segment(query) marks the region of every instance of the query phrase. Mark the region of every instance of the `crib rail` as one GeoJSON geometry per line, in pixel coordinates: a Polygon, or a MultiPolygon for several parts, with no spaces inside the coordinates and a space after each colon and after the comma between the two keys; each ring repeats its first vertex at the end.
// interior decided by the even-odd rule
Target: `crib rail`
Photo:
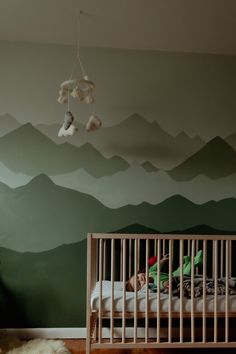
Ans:
{"type": "Polygon", "coordinates": [[[87,354],[93,348],[135,348],[218,347],[236,347],[235,325],[236,315],[236,295],[232,296],[228,293],[234,291],[233,280],[236,275],[236,265],[232,257],[236,247],[236,235],[199,235],[125,234],[89,234],[87,253],[88,260],[87,279],[87,354]],[[155,292],[150,290],[149,277],[149,261],[152,256],[157,256],[156,282],[155,292]],[[126,282],[133,275],[134,292],[126,292],[126,282]],[[140,291],[139,274],[140,270],[146,277],[146,284],[140,291]],[[95,305],[91,305],[91,297],[95,290],[95,305]],[[168,253],[168,259],[164,265],[162,259],[168,253]],[[168,284],[162,280],[164,272],[167,279],[168,284]],[[119,284],[119,296],[117,297],[117,284],[119,284]],[[200,288],[196,286],[200,281],[200,288]],[[109,283],[109,289],[105,288],[109,283]]]}

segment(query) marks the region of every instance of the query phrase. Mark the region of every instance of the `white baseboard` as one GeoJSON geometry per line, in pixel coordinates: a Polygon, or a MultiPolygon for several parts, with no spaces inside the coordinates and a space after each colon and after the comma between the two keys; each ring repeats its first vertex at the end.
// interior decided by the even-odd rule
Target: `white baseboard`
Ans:
{"type": "MultiPolygon", "coordinates": [[[[43,338],[52,339],[86,339],[86,328],[9,328],[5,329],[0,329],[0,335],[8,334],[23,339],[43,338]]],[[[114,338],[122,338],[122,329],[119,327],[114,327],[114,338]]],[[[145,338],[145,329],[142,327],[137,327],[137,338],[145,338]]],[[[134,330],[132,327],[126,327],[126,338],[133,338],[134,330]]],[[[102,330],[102,338],[110,338],[110,328],[105,328],[105,326],[102,330]]],[[[149,338],[156,338],[156,328],[149,328],[149,338]]],[[[160,336],[164,338],[168,336],[168,328],[163,328],[160,332],[160,336]]],[[[179,329],[177,328],[172,328],[172,334],[178,337],[179,329]]],[[[190,335],[190,328],[185,328],[185,335],[188,334],[190,335]]],[[[195,331],[199,330],[197,327],[195,331]]]]}
{"type": "Polygon", "coordinates": [[[0,329],[0,335],[4,335],[4,333],[10,335],[18,337],[22,339],[41,338],[53,339],[58,338],[68,338],[85,339],[86,337],[86,328],[7,328],[5,329],[0,329]]]}

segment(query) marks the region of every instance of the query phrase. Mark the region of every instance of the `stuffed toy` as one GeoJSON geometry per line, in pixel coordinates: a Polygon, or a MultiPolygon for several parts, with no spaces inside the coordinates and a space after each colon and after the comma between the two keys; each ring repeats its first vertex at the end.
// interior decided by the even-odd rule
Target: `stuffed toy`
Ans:
{"type": "Polygon", "coordinates": [[[58,133],[58,137],[69,136],[76,134],[74,133],[78,131],[78,128],[73,124],[74,118],[71,112],[69,111],[68,111],[65,113],[64,122],[58,133]]]}
{"type": "Polygon", "coordinates": [[[86,130],[89,132],[94,131],[100,128],[102,124],[101,120],[95,115],[91,115],[86,125],[86,130]]]}

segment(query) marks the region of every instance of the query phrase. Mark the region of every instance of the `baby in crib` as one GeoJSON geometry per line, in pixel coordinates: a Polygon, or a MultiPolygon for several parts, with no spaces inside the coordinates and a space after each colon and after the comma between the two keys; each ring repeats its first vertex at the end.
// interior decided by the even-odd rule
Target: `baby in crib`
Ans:
{"type": "MultiPolygon", "coordinates": [[[[169,255],[165,255],[160,261],[160,286],[161,290],[169,288],[169,274],[161,271],[165,263],[169,261],[169,255]]],[[[157,279],[157,257],[155,256],[149,260],[149,283],[153,284],[153,286],[157,287],[158,280],[157,279]]],[[[191,256],[183,256],[183,276],[191,276],[191,256]]],[[[137,275],[137,291],[141,290],[146,284],[146,273],[143,271],[139,271],[137,275]]],[[[126,290],[131,292],[135,292],[135,279],[134,275],[130,277],[126,283],[126,290]]],[[[201,266],[203,261],[203,253],[201,249],[194,258],[194,268],[201,266]]],[[[171,272],[173,277],[180,277],[180,266],[175,271],[171,272]]]]}

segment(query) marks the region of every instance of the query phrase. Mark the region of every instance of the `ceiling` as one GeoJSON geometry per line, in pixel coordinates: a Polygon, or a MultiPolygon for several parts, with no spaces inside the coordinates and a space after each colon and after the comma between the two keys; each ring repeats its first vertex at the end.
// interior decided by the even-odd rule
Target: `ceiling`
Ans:
{"type": "Polygon", "coordinates": [[[76,40],[76,14],[81,9],[84,13],[80,20],[81,28],[80,35],[81,45],[86,46],[116,48],[157,50],[187,52],[230,54],[236,55],[236,0],[0,0],[0,40],[20,41],[42,43],[75,44],[76,40]]]}

